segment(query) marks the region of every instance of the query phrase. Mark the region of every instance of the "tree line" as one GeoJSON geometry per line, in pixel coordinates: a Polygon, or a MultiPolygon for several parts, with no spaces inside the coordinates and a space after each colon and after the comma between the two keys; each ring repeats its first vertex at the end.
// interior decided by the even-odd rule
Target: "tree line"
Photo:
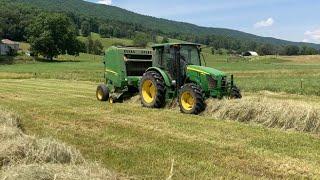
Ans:
{"type": "Polygon", "coordinates": [[[185,41],[199,43],[212,47],[212,52],[217,54],[222,53],[241,53],[245,51],[256,51],[261,55],[269,55],[273,54],[286,55],[300,55],[319,54],[319,50],[306,46],[301,47],[292,45],[276,45],[249,40],[226,36],[216,35],[203,35],[176,33],[167,33],[142,26],[141,24],[94,18],[79,14],[68,12],[48,12],[29,6],[10,3],[0,3],[2,9],[0,12],[0,38],[6,38],[18,41],[26,41],[30,42],[34,51],[38,49],[42,51],[47,50],[46,55],[53,56],[59,53],[77,54],[80,52],[87,52],[95,54],[101,53],[101,43],[95,41],[94,43],[90,37],[86,43],[80,42],[76,37],[80,35],[87,37],[93,32],[97,33],[106,38],[112,37],[132,39],[137,46],[146,46],[150,42],[157,42],[157,36],[164,37],[162,42],[169,42],[169,38],[177,39],[185,41]],[[54,46],[53,44],[61,46],[61,49],[47,49],[48,45],[54,46]],[[52,23],[47,25],[43,22],[52,23]]]}

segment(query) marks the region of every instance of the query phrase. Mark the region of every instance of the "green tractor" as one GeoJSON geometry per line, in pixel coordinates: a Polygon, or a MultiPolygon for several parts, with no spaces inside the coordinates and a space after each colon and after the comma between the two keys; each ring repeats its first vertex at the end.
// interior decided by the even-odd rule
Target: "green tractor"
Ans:
{"type": "Polygon", "coordinates": [[[106,81],[106,85],[99,85],[97,91],[97,99],[105,102],[108,98],[111,103],[116,99],[127,97],[139,92],[143,106],[150,108],[163,108],[169,100],[178,99],[181,112],[189,114],[199,114],[206,108],[205,99],[212,97],[220,99],[224,97],[233,98],[242,98],[241,92],[235,85],[233,81],[233,74],[229,79],[225,73],[215,69],[207,67],[201,60],[201,45],[192,43],[168,43],[153,46],[153,51],[145,50],[135,50],[116,48],[112,48],[107,50],[105,62],[106,74],[105,72],[106,81]],[[133,66],[128,66],[128,51],[132,53],[135,62],[133,66]],[[132,68],[136,69],[135,73],[131,74],[132,68]]]}

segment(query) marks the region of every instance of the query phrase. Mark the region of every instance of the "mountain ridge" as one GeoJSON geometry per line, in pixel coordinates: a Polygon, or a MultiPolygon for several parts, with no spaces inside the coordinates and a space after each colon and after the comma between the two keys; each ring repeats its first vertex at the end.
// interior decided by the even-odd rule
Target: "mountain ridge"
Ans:
{"type": "Polygon", "coordinates": [[[152,16],[139,14],[119,7],[107,5],[97,4],[81,0],[13,0],[10,2],[16,2],[29,4],[45,10],[54,11],[70,12],[79,14],[83,14],[91,17],[95,17],[100,19],[111,20],[115,20],[127,23],[131,23],[140,24],[151,29],[155,30],[159,30],[165,33],[181,33],[197,35],[220,35],[235,38],[248,40],[276,45],[294,45],[301,46],[306,45],[320,50],[320,44],[299,42],[295,42],[287,40],[284,40],[272,37],[265,37],[256,35],[249,33],[231,29],[226,28],[206,27],[186,22],[182,22],[155,17],[152,16]]]}

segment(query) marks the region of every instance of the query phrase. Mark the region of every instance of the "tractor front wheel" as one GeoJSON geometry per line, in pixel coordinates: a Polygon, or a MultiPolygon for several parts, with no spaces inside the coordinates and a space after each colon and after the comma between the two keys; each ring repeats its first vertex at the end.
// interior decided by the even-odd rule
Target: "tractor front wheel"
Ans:
{"type": "Polygon", "coordinates": [[[179,104],[181,112],[188,114],[193,114],[197,115],[204,111],[205,107],[206,106],[204,101],[203,92],[201,88],[197,85],[190,83],[192,84],[187,84],[182,87],[179,92],[179,104]]]}
{"type": "Polygon", "coordinates": [[[143,105],[144,106],[150,108],[160,108],[164,107],[165,103],[165,83],[163,78],[159,73],[154,71],[149,71],[151,72],[146,72],[142,78],[140,84],[139,93],[140,91],[141,101],[143,105]]]}
{"type": "Polygon", "coordinates": [[[96,92],[96,96],[99,101],[107,101],[109,98],[109,91],[107,87],[103,84],[101,86],[100,84],[97,88],[96,92]]]}

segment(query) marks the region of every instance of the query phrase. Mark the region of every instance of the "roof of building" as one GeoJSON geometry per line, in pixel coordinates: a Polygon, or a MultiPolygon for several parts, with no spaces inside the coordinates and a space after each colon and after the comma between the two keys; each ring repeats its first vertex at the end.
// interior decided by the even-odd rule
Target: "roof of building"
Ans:
{"type": "Polygon", "coordinates": [[[0,41],[4,44],[13,45],[20,44],[17,42],[15,42],[8,39],[4,39],[0,41]]]}
{"type": "Polygon", "coordinates": [[[259,56],[257,52],[253,51],[247,51],[243,54],[250,54],[252,56],[259,56]]]}

